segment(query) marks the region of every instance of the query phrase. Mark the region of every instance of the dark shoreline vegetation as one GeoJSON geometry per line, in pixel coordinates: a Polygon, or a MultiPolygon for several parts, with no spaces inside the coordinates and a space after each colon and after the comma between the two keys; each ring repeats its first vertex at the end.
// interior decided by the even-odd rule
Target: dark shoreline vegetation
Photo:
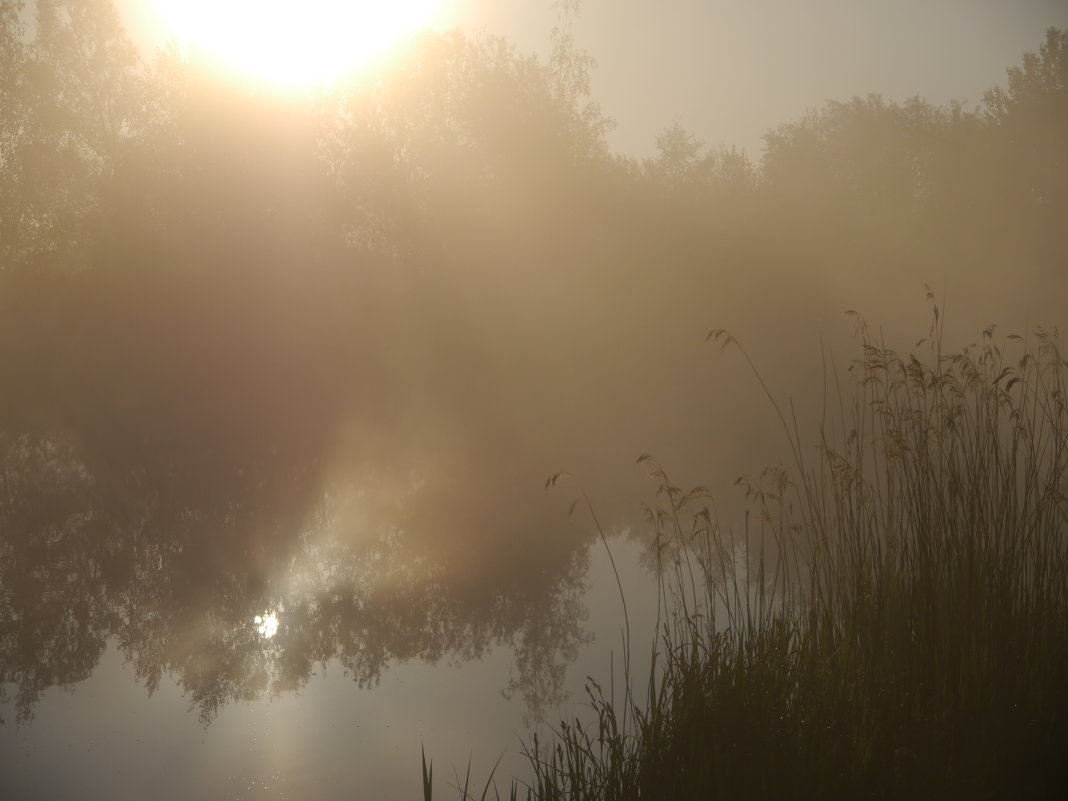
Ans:
{"type": "MultiPolygon", "coordinates": [[[[1053,335],[1041,329],[1029,340],[1013,335],[996,340],[993,327],[984,330],[980,344],[944,353],[937,305],[926,354],[899,354],[871,335],[857,317],[861,354],[845,376],[825,374],[827,397],[817,443],[806,442],[795,417],[770,396],[793,454],[790,468],[771,467],[745,489],[752,506],[742,530],[721,530],[708,488],[678,488],[648,454],[641,457],[658,484],[656,507],[648,509],[661,587],[658,635],[647,688],[632,687],[628,661],[608,692],[591,677],[588,687],[591,714],[562,721],[550,736],[524,741],[533,780],[511,785],[510,798],[549,799],[1060,799],[1068,783],[1068,567],[1068,366],[1053,335]]],[[[742,347],[721,329],[709,338],[742,347]]],[[[433,795],[424,756],[424,798],[433,795]]],[[[480,797],[499,796],[491,780],[480,797]]],[[[464,786],[459,797],[479,797],[464,786]]]]}
{"type": "Polygon", "coordinates": [[[583,581],[599,533],[632,525],[643,486],[627,469],[643,449],[662,459],[650,550],[661,581],[659,644],[649,688],[629,686],[639,669],[592,686],[592,714],[528,745],[535,798],[1054,798],[1068,783],[1053,757],[1067,751],[1064,372],[1054,333],[1068,296],[1068,34],[1052,27],[999,86],[967,104],[864,96],[828,103],[767,133],[759,159],[669,125],[648,159],[611,152],[611,123],[591,93],[592,60],[573,40],[565,13],[542,58],[488,34],[421,32],[326,92],[289,94],[226,77],[170,48],[143,62],[108,0],[41,0],[30,25],[19,0],[0,0],[0,706],[27,727],[44,693],[84,682],[113,646],[148,693],[172,678],[206,726],[224,705],[301,691],[326,663],[340,663],[360,687],[371,687],[398,661],[469,661],[506,646],[516,659],[504,691],[521,694],[532,719],[559,707],[569,668],[584,644],[583,581]],[[769,398],[798,397],[779,411],[791,457],[750,484],[745,502],[687,486],[723,487],[782,454],[780,427],[766,423],[745,383],[706,373],[710,324],[738,334],[769,398]],[[850,303],[886,325],[885,337],[860,328],[861,358],[850,374],[813,370],[804,350],[819,337],[828,353],[842,353],[841,309],[850,303]],[[568,529],[562,492],[539,495],[545,475],[562,466],[581,478],[599,518],[568,529]],[[922,356],[903,356],[902,339],[925,327],[914,297],[926,282],[951,301],[954,331],[937,319],[922,356]],[[251,623],[285,602],[269,644],[251,623]],[[982,328],[993,318],[1030,338],[1001,340],[982,328]],[[957,331],[984,331],[980,344],[963,349],[957,331]]]}

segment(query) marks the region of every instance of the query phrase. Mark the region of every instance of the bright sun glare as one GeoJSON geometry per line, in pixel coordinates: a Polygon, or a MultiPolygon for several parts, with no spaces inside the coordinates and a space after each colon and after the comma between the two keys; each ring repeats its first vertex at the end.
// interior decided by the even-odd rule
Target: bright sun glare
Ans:
{"type": "Polygon", "coordinates": [[[256,630],[263,638],[271,638],[277,633],[279,621],[275,612],[269,612],[262,616],[258,615],[254,617],[254,623],[256,626],[256,630]]]}
{"type": "Polygon", "coordinates": [[[429,24],[439,0],[303,0],[297,4],[290,0],[155,0],[166,23],[181,44],[197,48],[240,70],[285,86],[302,86],[331,80],[379,54],[400,35],[429,24]]]}

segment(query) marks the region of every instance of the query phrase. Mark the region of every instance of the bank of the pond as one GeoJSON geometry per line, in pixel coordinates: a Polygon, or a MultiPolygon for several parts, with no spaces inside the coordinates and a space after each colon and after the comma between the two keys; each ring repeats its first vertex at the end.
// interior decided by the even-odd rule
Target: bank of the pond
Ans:
{"type": "Polygon", "coordinates": [[[793,461],[790,470],[770,469],[748,488],[753,511],[739,529],[720,528],[702,489],[684,494],[658,466],[658,505],[651,516],[661,568],[660,641],[648,686],[621,698],[625,677],[615,676],[615,694],[591,682],[591,715],[562,722],[552,738],[531,738],[526,747],[535,779],[510,794],[535,799],[1062,799],[1068,787],[1064,756],[1068,751],[1068,429],[1064,363],[1053,338],[1041,332],[1029,341],[995,343],[988,330],[980,344],[949,355],[941,352],[937,324],[927,357],[903,356],[863,335],[861,355],[844,384],[831,380],[835,412],[819,422],[815,451],[780,407],[793,461]]]}

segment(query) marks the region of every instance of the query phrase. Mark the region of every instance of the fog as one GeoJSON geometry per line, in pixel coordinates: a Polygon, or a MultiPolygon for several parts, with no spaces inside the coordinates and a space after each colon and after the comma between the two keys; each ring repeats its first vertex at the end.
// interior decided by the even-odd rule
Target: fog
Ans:
{"type": "Polygon", "coordinates": [[[239,80],[172,49],[143,60],[107,1],[43,3],[29,28],[16,2],[0,1],[0,518],[0,670],[24,721],[44,688],[80,682],[115,637],[147,685],[173,673],[208,721],[223,702],[302,687],[316,663],[337,658],[368,682],[393,660],[477,657],[493,643],[526,642],[512,684],[539,710],[558,699],[561,668],[584,637],[576,594],[596,531],[581,508],[567,519],[580,485],[607,531],[641,532],[641,507],[656,491],[637,458],[649,452],[678,485],[709,487],[727,527],[741,525],[744,497],[734,480],[790,459],[786,438],[761,382],[812,438],[833,376],[859,355],[851,309],[903,353],[928,336],[937,312],[946,350],[977,340],[987,324],[1020,335],[1065,324],[1068,276],[1068,32],[1051,28],[971,105],[844,95],[767,129],[762,152],[714,144],[667,117],[647,158],[620,152],[578,24],[556,27],[547,56],[532,55],[490,32],[418,32],[328,89],[297,93],[239,80]],[[196,631],[247,616],[281,594],[289,600],[288,660],[269,681],[240,645],[196,631]],[[712,329],[727,329],[745,349],[706,340],[712,329]],[[545,493],[546,479],[561,470],[574,477],[545,493]],[[342,597],[354,580],[363,600],[342,597]]]}

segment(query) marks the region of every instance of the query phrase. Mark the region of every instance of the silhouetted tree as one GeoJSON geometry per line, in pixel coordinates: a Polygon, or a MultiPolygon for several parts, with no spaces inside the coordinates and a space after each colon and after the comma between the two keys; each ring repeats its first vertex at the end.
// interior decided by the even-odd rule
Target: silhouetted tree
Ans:
{"type": "Polygon", "coordinates": [[[5,234],[0,249],[0,264],[10,266],[16,261],[34,260],[54,268],[73,258],[84,267],[85,228],[98,211],[103,184],[109,179],[124,146],[140,127],[142,76],[136,50],[129,42],[110,0],[38,0],[33,39],[25,44],[19,25],[18,4],[6,3],[2,17],[4,64],[0,64],[5,104],[3,131],[5,234]]]}
{"type": "Polygon", "coordinates": [[[19,188],[22,182],[20,151],[25,133],[25,121],[26,111],[20,84],[23,79],[27,55],[20,15],[23,5],[19,0],[0,0],[0,106],[5,110],[0,119],[0,270],[4,267],[16,249],[14,244],[21,228],[19,222],[22,200],[19,188]]]}
{"type": "Polygon", "coordinates": [[[669,181],[676,181],[692,175],[699,162],[704,143],[688,132],[677,122],[657,135],[656,142],[658,154],[651,164],[650,169],[661,174],[669,181]]]}
{"type": "MultiPolygon", "coordinates": [[[[999,175],[998,189],[1008,194],[1014,204],[1024,204],[1027,214],[1040,220],[1039,230],[1049,230],[1049,226],[1060,227],[1068,207],[1068,31],[1050,28],[1039,51],[1024,54],[1021,66],[1008,68],[1008,88],[996,87],[983,95],[983,117],[994,129],[992,136],[998,164],[992,165],[999,175]]],[[[1061,246],[1068,244],[1068,240],[1062,239],[1061,246]]],[[[1029,233],[1041,234],[1033,229],[1029,233]]]]}

